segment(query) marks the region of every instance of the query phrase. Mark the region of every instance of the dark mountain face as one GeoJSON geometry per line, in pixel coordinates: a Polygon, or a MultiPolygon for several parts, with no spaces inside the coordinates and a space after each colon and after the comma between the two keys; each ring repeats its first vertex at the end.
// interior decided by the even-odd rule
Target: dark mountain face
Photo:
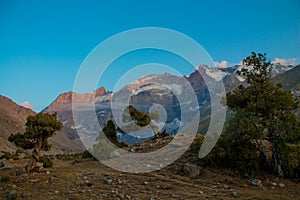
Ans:
{"type": "Polygon", "coordinates": [[[30,109],[21,106],[17,104],[8,98],[0,95],[0,147],[0,151],[3,151],[10,152],[16,149],[15,145],[14,145],[7,140],[10,134],[15,134],[19,132],[24,132],[25,130],[25,125],[27,117],[31,115],[35,115],[35,112],[30,109]]]}

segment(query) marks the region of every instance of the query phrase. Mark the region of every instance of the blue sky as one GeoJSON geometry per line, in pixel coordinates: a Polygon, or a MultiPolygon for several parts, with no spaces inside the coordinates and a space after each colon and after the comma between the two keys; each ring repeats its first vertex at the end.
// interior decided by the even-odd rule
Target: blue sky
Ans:
{"type": "MultiPolygon", "coordinates": [[[[142,27],[162,27],[172,29],[186,34],[202,45],[211,56],[214,61],[223,62],[223,66],[238,63],[252,51],[261,52],[266,52],[270,59],[282,62],[300,62],[300,0],[270,1],[261,1],[257,0],[249,1],[202,1],[198,0],[172,1],[153,0],[149,1],[133,1],[129,0],[121,1],[30,1],[0,0],[0,94],[8,97],[20,104],[26,101],[30,102],[36,110],[40,110],[48,105],[62,92],[72,90],[76,74],[81,64],[90,51],[102,41],[122,31],[142,27]]],[[[115,80],[108,76],[100,83],[112,91],[115,80]]],[[[115,65],[113,72],[118,73],[120,65],[115,65]]],[[[124,59],[122,63],[122,69],[127,67],[124,59]]],[[[151,56],[144,60],[151,62],[151,56]]],[[[176,63],[169,60],[168,64],[176,63]]]]}

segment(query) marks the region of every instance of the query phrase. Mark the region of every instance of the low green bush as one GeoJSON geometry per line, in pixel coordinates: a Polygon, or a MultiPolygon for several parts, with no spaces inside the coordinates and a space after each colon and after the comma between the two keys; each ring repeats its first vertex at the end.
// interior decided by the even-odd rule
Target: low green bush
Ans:
{"type": "Polygon", "coordinates": [[[43,164],[44,169],[45,168],[49,168],[53,167],[53,161],[47,156],[41,156],[40,158],[40,162],[44,163],[43,164]]]}

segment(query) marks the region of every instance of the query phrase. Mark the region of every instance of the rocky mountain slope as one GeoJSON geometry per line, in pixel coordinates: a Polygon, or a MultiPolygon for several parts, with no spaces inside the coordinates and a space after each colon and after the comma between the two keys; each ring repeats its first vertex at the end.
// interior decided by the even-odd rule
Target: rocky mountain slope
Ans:
{"type": "MultiPolygon", "coordinates": [[[[124,102],[128,102],[140,111],[147,112],[152,109],[158,111],[161,118],[157,123],[161,130],[165,129],[170,133],[176,133],[179,127],[183,122],[181,118],[183,112],[187,112],[186,116],[193,117],[191,113],[199,111],[201,117],[200,121],[202,121],[199,131],[203,132],[207,129],[209,122],[211,100],[209,90],[206,84],[207,81],[213,89],[218,88],[223,82],[227,93],[243,82],[243,78],[233,74],[234,70],[230,71],[223,71],[203,65],[189,75],[179,77],[168,73],[147,75],[132,83],[127,85],[120,90],[113,93],[108,92],[102,87],[92,93],[78,94],[71,92],[63,93],[51,104],[42,112],[57,112],[59,120],[64,123],[64,127],[60,134],[63,139],[55,139],[58,145],[68,144],[69,149],[76,151],[75,147],[81,147],[79,137],[75,129],[84,131],[92,137],[96,137],[99,133],[96,129],[98,122],[102,128],[105,126],[108,120],[113,118],[113,110],[117,110],[117,115],[122,116],[124,102]],[[76,95],[77,103],[88,104],[94,104],[96,109],[97,121],[93,119],[87,110],[82,109],[79,115],[84,117],[80,120],[80,124],[74,125],[72,109],[72,95],[76,95]],[[190,93],[194,94],[197,102],[193,99],[190,93]],[[112,107],[111,102],[113,102],[116,108],[112,107]],[[58,144],[59,141],[64,141],[63,144],[58,144]]],[[[211,95],[221,95],[214,92],[216,91],[211,91],[211,95]]],[[[65,151],[68,148],[64,147],[65,151]]]]}
{"type": "Polygon", "coordinates": [[[7,138],[11,135],[9,134],[14,134],[18,132],[23,132],[25,129],[26,118],[31,115],[35,115],[35,112],[30,109],[21,106],[17,104],[10,99],[6,97],[0,95],[0,147],[0,151],[12,152],[12,151],[16,150],[16,146],[8,141],[7,138]]]}

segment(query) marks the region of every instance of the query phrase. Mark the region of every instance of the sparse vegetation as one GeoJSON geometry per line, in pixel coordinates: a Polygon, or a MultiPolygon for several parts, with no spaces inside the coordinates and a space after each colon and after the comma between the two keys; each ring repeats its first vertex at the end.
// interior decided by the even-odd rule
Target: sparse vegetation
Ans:
{"type": "Polygon", "coordinates": [[[2,175],[4,176],[0,176],[0,183],[3,182],[9,182],[10,180],[10,175],[2,175]]]}

